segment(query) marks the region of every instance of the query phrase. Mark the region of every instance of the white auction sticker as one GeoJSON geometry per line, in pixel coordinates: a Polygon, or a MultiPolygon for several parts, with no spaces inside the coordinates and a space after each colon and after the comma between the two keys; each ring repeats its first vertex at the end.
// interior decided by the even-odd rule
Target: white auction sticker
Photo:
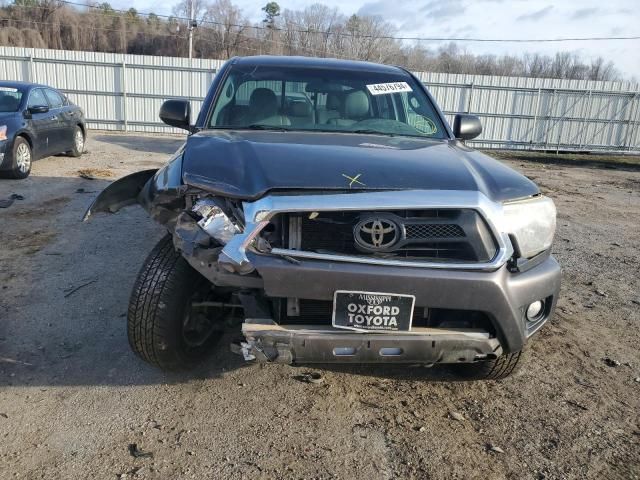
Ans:
{"type": "Polygon", "coordinates": [[[2,91],[14,93],[18,92],[17,88],[9,87],[0,87],[0,91],[2,91]]]}
{"type": "Polygon", "coordinates": [[[408,84],[407,82],[392,82],[390,83],[386,83],[366,85],[368,89],[372,95],[389,94],[403,92],[412,92],[412,88],[408,84]]]}

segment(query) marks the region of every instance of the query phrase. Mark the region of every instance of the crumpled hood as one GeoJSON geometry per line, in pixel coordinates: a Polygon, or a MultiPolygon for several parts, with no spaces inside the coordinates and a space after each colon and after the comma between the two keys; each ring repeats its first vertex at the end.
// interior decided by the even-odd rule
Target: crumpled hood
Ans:
{"type": "Polygon", "coordinates": [[[245,131],[207,130],[188,138],[183,160],[183,182],[221,195],[253,201],[272,190],[386,190],[427,189],[480,191],[491,199],[498,201],[527,197],[539,193],[537,186],[531,181],[492,158],[451,141],[374,135],[312,132],[245,131]]]}

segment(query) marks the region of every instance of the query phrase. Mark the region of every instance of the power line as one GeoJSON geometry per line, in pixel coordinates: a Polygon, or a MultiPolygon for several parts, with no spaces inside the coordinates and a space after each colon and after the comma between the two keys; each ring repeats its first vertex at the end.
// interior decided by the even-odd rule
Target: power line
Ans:
{"type": "MultiPolygon", "coordinates": [[[[531,38],[519,39],[459,37],[411,37],[384,35],[376,35],[356,34],[332,31],[324,31],[308,29],[295,30],[278,27],[263,27],[255,25],[228,24],[208,20],[204,20],[200,23],[227,27],[248,28],[259,30],[280,31],[307,34],[314,34],[340,36],[345,38],[368,39],[384,39],[402,41],[408,41],[451,42],[488,43],[549,43],[572,42],[595,41],[619,41],[640,40],[640,36],[603,36],[581,37],[567,37],[536,39],[531,38]]],[[[173,16],[150,13],[145,13],[136,11],[137,15],[148,17],[152,15],[161,18],[180,20],[188,22],[189,18],[177,16],[173,16]]],[[[66,0],[59,0],[60,3],[75,6],[100,10],[105,10],[99,6],[83,4],[66,0]]],[[[125,10],[113,9],[111,11],[122,13],[129,13],[125,10]]]]}

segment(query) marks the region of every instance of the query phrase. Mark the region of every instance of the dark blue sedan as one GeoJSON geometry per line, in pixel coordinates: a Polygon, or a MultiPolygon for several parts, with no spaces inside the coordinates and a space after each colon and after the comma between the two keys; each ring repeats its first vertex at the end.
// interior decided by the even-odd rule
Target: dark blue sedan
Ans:
{"type": "Polygon", "coordinates": [[[84,115],[81,109],[70,101],[64,94],[48,86],[22,82],[0,81],[0,177],[20,179],[27,177],[31,170],[32,161],[47,156],[62,153],[77,157],[83,154],[87,133],[84,115]]]}

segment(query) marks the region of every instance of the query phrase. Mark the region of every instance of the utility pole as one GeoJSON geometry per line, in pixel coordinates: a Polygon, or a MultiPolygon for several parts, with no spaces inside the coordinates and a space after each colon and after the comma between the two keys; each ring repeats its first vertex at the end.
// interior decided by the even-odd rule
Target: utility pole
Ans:
{"type": "Polygon", "coordinates": [[[188,31],[189,51],[189,59],[193,59],[193,30],[197,27],[197,23],[194,18],[195,12],[195,0],[190,0],[189,23],[188,31]]]}

